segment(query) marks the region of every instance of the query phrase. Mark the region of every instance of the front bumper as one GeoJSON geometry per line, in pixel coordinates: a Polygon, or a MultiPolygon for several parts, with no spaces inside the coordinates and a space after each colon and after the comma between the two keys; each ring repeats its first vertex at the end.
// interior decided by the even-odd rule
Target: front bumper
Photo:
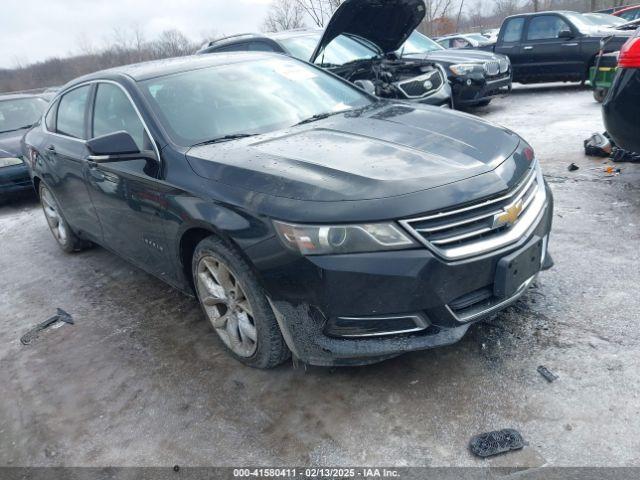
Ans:
{"type": "Polygon", "coordinates": [[[32,189],[32,184],[28,168],[25,164],[17,165],[0,168],[0,195],[6,195],[32,189]]]}
{"type": "MultiPolygon", "coordinates": [[[[477,296],[481,291],[492,290],[499,260],[526,247],[535,237],[544,242],[544,255],[552,221],[553,199],[547,186],[547,203],[527,235],[514,244],[497,252],[456,262],[445,261],[426,248],[393,252],[300,258],[292,265],[261,272],[261,277],[285,340],[296,357],[307,363],[317,365],[359,365],[377,362],[406,352],[426,349],[455,343],[463,337],[471,324],[504,309],[523,295],[535,276],[527,279],[517,291],[508,298],[477,296]],[[388,335],[337,336],[335,326],[345,319],[400,319],[398,329],[389,331],[407,332],[388,335]],[[408,317],[418,317],[418,331],[410,331],[406,325],[408,317]]],[[[538,272],[551,265],[549,256],[539,267],[538,272]]]]}
{"type": "Polygon", "coordinates": [[[450,77],[450,81],[452,85],[453,98],[455,106],[472,106],[497,96],[509,94],[512,88],[512,81],[511,72],[494,78],[481,75],[471,75],[463,77],[450,77]]]}

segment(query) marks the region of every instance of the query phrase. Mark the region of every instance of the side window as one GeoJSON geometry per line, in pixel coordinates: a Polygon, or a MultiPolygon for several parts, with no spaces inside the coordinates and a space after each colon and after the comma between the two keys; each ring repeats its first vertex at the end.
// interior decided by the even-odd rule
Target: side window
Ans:
{"type": "Polygon", "coordinates": [[[84,139],[85,112],[90,86],[86,85],[75,89],[63,95],[59,102],[57,117],[56,131],[61,134],[81,139],[84,139]]]}
{"type": "Polygon", "coordinates": [[[453,41],[453,48],[466,48],[470,46],[470,44],[466,39],[460,38],[455,38],[453,41]]]}
{"type": "Polygon", "coordinates": [[[253,41],[249,43],[249,45],[248,50],[253,51],[276,52],[277,50],[271,45],[266,42],[260,41],[253,41]]]}
{"type": "Polygon", "coordinates": [[[504,32],[502,40],[505,43],[512,43],[521,41],[525,18],[512,18],[514,19],[507,20],[504,27],[504,32]]]}
{"type": "Polygon", "coordinates": [[[144,127],[137,113],[126,94],[116,85],[105,83],[99,83],[97,91],[95,101],[93,121],[93,137],[100,136],[124,130],[132,136],[140,150],[149,149],[149,142],[146,141],[144,127]]]}
{"type": "Polygon", "coordinates": [[[527,37],[528,40],[534,40],[557,39],[560,32],[564,30],[571,30],[571,27],[561,18],[555,15],[543,15],[531,19],[529,26],[527,37]]]}
{"type": "Polygon", "coordinates": [[[57,102],[53,105],[51,107],[47,113],[45,119],[45,125],[47,130],[51,132],[55,132],[56,130],[55,119],[56,111],[58,107],[58,101],[55,101],[57,102]]]}

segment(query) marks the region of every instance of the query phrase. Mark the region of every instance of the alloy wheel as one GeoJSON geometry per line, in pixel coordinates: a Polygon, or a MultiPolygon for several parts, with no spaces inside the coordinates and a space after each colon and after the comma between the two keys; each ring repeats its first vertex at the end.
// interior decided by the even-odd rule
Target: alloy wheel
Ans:
{"type": "Polygon", "coordinates": [[[209,255],[200,259],[197,266],[197,287],[200,300],[211,323],[223,342],[237,355],[244,358],[251,357],[257,350],[257,331],[253,315],[253,309],[244,289],[237,278],[221,260],[209,255]]]}
{"type": "Polygon", "coordinates": [[[49,190],[46,188],[42,188],[41,193],[41,200],[45,216],[49,226],[55,238],[60,244],[65,245],[67,242],[68,234],[66,225],[60,214],[57,204],[49,190]]]}

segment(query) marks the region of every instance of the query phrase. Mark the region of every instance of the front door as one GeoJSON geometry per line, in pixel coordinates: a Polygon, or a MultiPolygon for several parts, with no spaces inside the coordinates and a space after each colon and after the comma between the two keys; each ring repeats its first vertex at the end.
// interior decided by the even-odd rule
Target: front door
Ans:
{"type": "MultiPolygon", "coordinates": [[[[97,163],[89,162],[88,175],[93,201],[103,226],[105,245],[137,264],[152,272],[161,276],[170,272],[170,255],[163,225],[167,220],[167,193],[172,190],[159,179],[159,164],[141,158],[112,163],[97,163]]],[[[153,150],[159,153],[130,98],[122,87],[114,83],[102,83],[97,84],[90,125],[91,138],[123,130],[131,135],[140,150],[153,150]]]]}
{"type": "Polygon", "coordinates": [[[582,79],[586,68],[581,58],[581,53],[579,33],[565,20],[557,14],[534,16],[530,19],[522,49],[525,71],[525,75],[539,80],[554,81],[573,77],[582,79]],[[561,32],[569,32],[573,33],[573,38],[560,38],[561,32]]]}
{"type": "Polygon", "coordinates": [[[506,20],[502,29],[501,28],[500,36],[496,44],[495,53],[503,54],[509,57],[512,65],[514,81],[517,81],[522,72],[522,67],[523,61],[521,53],[521,43],[524,31],[525,17],[516,17],[506,20]]]}

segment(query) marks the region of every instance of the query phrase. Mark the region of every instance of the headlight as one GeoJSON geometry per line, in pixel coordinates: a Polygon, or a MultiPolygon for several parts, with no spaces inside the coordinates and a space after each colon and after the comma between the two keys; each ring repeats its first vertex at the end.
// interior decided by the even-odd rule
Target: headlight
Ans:
{"type": "Polygon", "coordinates": [[[9,158],[0,158],[0,168],[5,167],[23,164],[23,161],[19,158],[7,157],[9,158]]]}
{"type": "Polygon", "coordinates": [[[290,249],[304,255],[318,255],[356,253],[406,249],[416,246],[415,242],[397,226],[391,223],[383,223],[352,225],[297,225],[274,221],[275,228],[284,245],[290,249]]]}
{"type": "Polygon", "coordinates": [[[456,64],[449,67],[454,74],[458,76],[462,76],[467,75],[481,68],[481,66],[476,64],[456,64]]]}

